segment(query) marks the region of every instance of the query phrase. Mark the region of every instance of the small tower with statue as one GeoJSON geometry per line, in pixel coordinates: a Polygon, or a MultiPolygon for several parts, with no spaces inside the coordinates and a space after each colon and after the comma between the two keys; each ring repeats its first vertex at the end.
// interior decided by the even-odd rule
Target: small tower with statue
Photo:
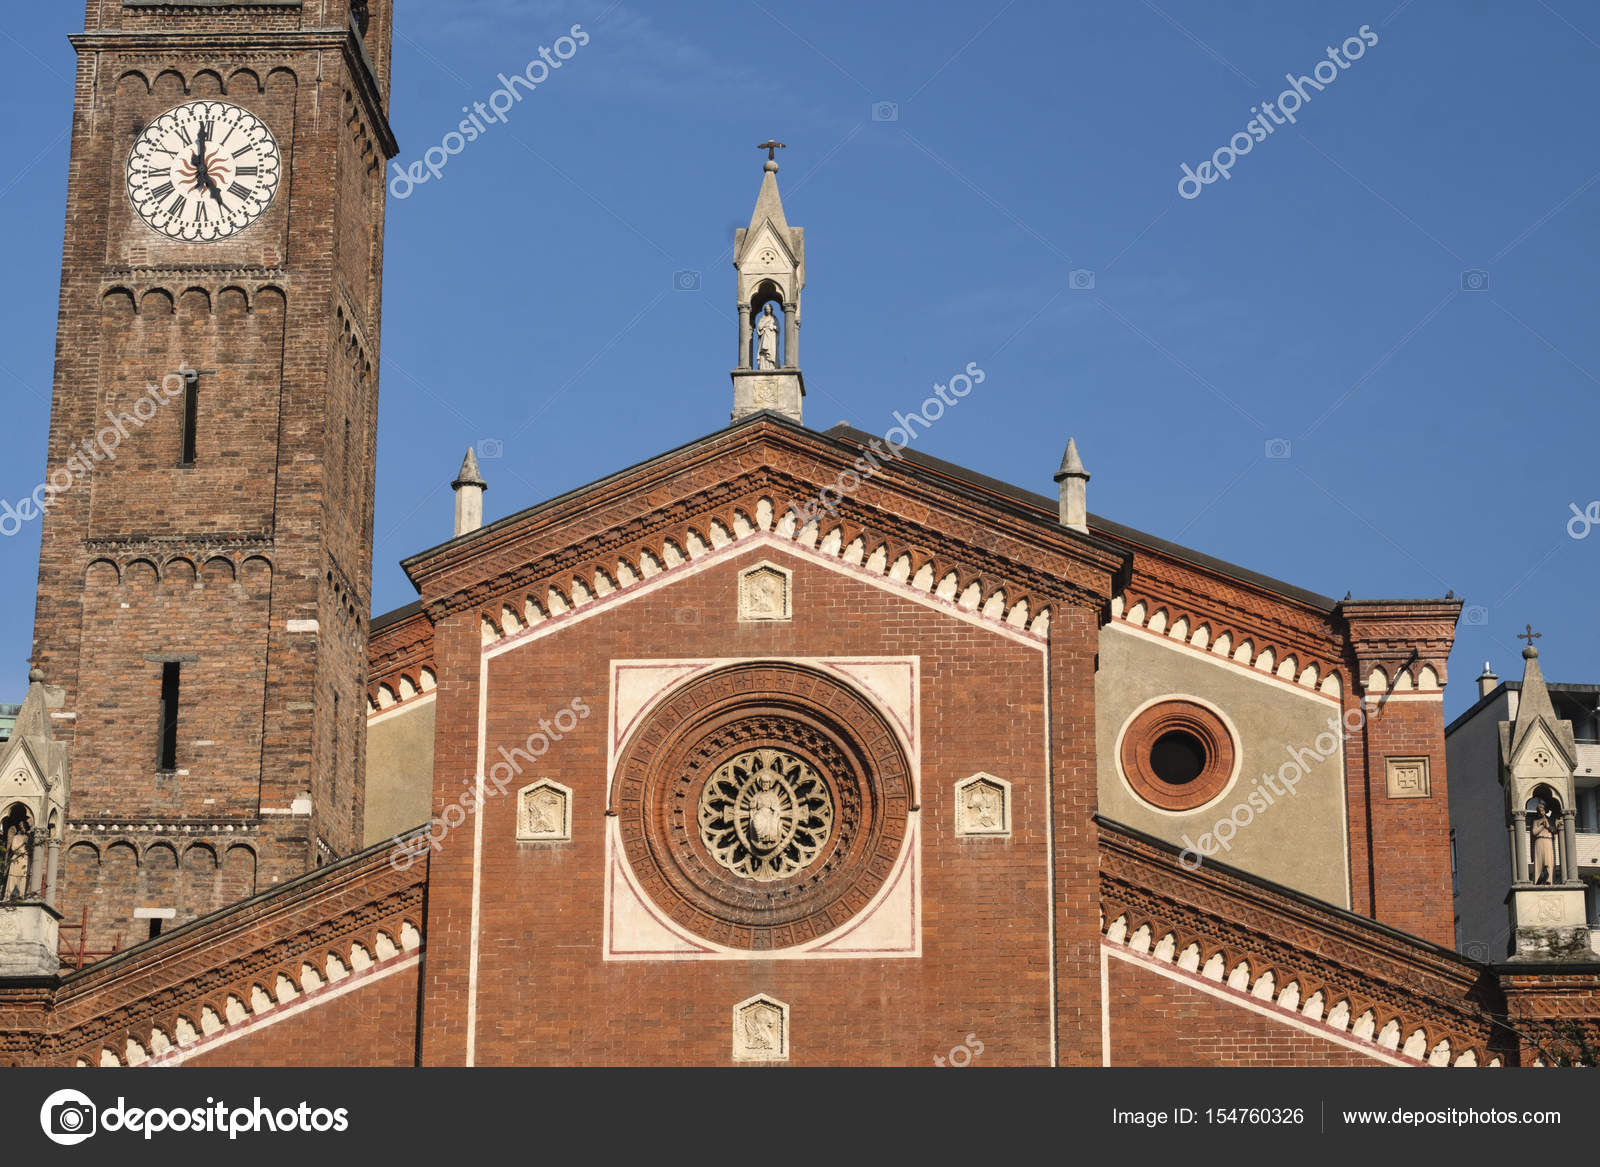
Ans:
{"type": "Polygon", "coordinates": [[[799,366],[800,300],[805,281],[804,230],[787,224],[777,185],[775,151],[785,145],[772,139],[758,146],[768,152],[762,183],[749,226],[736,230],[733,263],[737,273],[738,363],[732,374],[734,390],[733,421],[760,411],[772,411],[799,423],[802,419],[803,380],[799,366]]]}
{"type": "Polygon", "coordinates": [[[45,685],[43,675],[36,667],[30,673],[30,684],[9,738],[0,745],[0,978],[48,976],[59,970],[60,916],[56,906],[68,781],[67,747],[53,738],[50,715],[63,709],[64,690],[45,685]]]}
{"type": "Polygon", "coordinates": [[[1508,831],[1512,860],[1512,882],[1507,901],[1513,938],[1511,959],[1533,961],[1596,961],[1585,910],[1584,884],[1578,874],[1574,774],[1578,758],[1572,723],[1557,719],[1533,642],[1539,635],[1529,625],[1521,638],[1529,642],[1523,653],[1525,667],[1515,719],[1499,723],[1501,782],[1505,792],[1508,831]]]}

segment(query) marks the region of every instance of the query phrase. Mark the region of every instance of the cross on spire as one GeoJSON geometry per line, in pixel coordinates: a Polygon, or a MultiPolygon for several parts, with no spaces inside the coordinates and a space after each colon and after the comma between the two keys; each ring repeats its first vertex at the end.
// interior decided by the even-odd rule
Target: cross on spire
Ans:
{"type": "Polygon", "coordinates": [[[775,150],[779,148],[786,148],[786,144],[777,141],[769,138],[766,142],[757,145],[756,149],[766,149],[768,152],[768,161],[775,161],[775,150]]]}
{"type": "Polygon", "coordinates": [[[1527,640],[1529,648],[1533,647],[1533,639],[1542,638],[1542,634],[1533,631],[1531,624],[1525,624],[1526,633],[1517,634],[1515,638],[1527,640]]]}

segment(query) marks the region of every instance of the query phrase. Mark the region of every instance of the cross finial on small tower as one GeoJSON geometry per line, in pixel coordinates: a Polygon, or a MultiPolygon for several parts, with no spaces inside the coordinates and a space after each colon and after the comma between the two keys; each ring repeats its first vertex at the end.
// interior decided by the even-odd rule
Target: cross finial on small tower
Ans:
{"type": "Polygon", "coordinates": [[[1527,640],[1527,647],[1522,651],[1525,658],[1537,657],[1537,650],[1533,644],[1533,640],[1542,638],[1542,634],[1533,631],[1531,624],[1526,624],[1524,633],[1515,635],[1519,639],[1527,640]]]}
{"type": "Polygon", "coordinates": [[[768,161],[775,161],[775,150],[781,148],[786,148],[786,144],[777,141],[769,138],[766,142],[757,145],[756,149],[764,149],[768,151],[768,161]]]}

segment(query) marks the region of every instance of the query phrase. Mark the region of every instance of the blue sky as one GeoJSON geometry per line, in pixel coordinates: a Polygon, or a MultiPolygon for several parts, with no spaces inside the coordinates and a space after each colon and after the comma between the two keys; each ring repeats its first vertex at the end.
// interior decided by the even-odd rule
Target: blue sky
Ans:
{"type": "MultiPolygon", "coordinates": [[[[808,231],[803,353],[808,424],[882,431],[971,361],[988,377],[917,442],[917,448],[1045,493],[1069,433],[1089,466],[1091,511],[1334,597],[1462,595],[1469,606],[1451,663],[1448,716],[1467,706],[1483,659],[1518,677],[1516,630],[1534,623],[1550,678],[1596,681],[1600,639],[1593,582],[1600,540],[1570,508],[1600,517],[1593,453],[1600,386],[1599,147],[1591,121],[1600,74],[1600,14],[1574,0],[1527,3],[1033,2],[629,5],[400,0],[391,118],[407,167],[555,39],[580,23],[590,41],[428,182],[389,203],[375,553],[375,611],[413,599],[397,561],[450,535],[452,478],[466,446],[484,443],[492,520],[725,425],[735,340],[731,232],[747,221],[762,174],[755,143],[776,135],[787,216],[808,231]],[[1277,95],[1366,25],[1376,42],[1191,200],[1177,188],[1277,95]]],[[[0,298],[0,374],[11,402],[0,497],[18,499],[42,477],[53,354],[77,4],[10,5],[0,21],[5,108],[0,207],[10,243],[0,298]]],[[[0,631],[0,693],[23,691],[39,539],[36,522],[0,542],[0,583],[18,615],[0,631]]]]}

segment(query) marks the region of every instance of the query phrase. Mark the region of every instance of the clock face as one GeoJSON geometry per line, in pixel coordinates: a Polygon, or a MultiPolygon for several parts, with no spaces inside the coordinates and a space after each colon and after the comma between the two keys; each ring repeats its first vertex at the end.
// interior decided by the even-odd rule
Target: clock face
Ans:
{"type": "Polygon", "coordinates": [[[195,101],[173,108],[153,120],[138,137],[127,161],[127,190],[134,209],[151,228],[175,240],[205,243],[229,238],[248,227],[266,212],[280,183],[282,160],[274,137],[260,118],[239,107],[222,101],[195,101]]]}

